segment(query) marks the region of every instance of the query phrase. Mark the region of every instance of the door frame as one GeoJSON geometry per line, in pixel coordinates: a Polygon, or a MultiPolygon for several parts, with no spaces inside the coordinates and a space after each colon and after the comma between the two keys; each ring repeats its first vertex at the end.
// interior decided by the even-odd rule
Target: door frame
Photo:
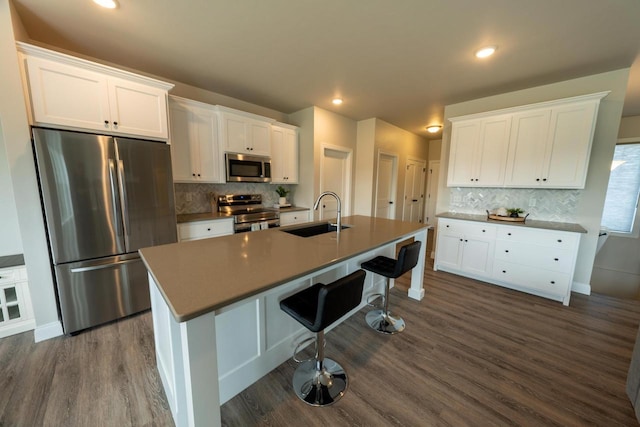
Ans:
{"type": "MultiPolygon", "coordinates": [[[[326,150],[330,150],[340,152],[346,154],[346,167],[345,171],[346,179],[344,193],[341,199],[341,216],[346,216],[350,215],[351,203],[352,179],[353,157],[353,150],[347,147],[326,143],[322,143],[321,146],[320,167],[319,186],[319,192],[316,197],[324,191],[323,186],[323,181],[325,170],[325,154],[326,150]]],[[[320,208],[320,219],[324,219],[322,217],[323,212],[320,208]]]]}
{"type": "Polygon", "coordinates": [[[380,160],[381,156],[387,156],[393,158],[392,174],[390,188],[391,186],[391,199],[393,202],[394,206],[391,211],[391,215],[388,219],[396,219],[397,201],[397,193],[398,171],[399,158],[398,154],[382,150],[378,150],[376,168],[376,177],[374,193],[374,203],[372,216],[376,216],[378,200],[378,190],[380,175],[380,160]]]}

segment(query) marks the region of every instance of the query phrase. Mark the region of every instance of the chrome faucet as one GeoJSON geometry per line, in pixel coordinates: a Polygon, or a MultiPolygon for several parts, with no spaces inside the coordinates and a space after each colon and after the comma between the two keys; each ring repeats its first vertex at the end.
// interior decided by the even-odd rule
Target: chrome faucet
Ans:
{"type": "Polygon", "coordinates": [[[337,201],[337,220],[336,225],[337,229],[336,230],[337,234],[339,234],[341,230],[341,201],[339,197],[335,192],[329,191],[325,191],[320,194],[315,203],[313,209],[317,210],[319,206],[321,200],[324,196],[329,195],[335,197],[337,201]]]}

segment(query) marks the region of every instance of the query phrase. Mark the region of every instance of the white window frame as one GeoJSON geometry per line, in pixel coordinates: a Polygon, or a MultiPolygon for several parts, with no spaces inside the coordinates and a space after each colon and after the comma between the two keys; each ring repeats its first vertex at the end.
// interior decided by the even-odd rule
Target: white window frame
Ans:
{"type": "MultiPolygon", "coordinates": [[[[631,232],[625,232],[607,231],[608,235],[617,237],[634,238],[640,238],[640,205],[636,212],[635,218],[631,232]]],[[[635,137],[631,138],[624,138],[618,139],[616,145],[629,144],[635,144],[640,143],[640,137],[635,137]]],[[[640,197],[636,202],[637,204],[640,203],[640,197]]]]}

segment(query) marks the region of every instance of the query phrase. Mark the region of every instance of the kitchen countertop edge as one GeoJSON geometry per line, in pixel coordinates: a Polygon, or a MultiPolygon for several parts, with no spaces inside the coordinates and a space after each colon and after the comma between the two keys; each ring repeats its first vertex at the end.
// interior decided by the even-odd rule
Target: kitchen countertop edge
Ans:
{"type": "Polygon", "coordinates": [[[526,220],[524,223],[494,220],[487,219],[487,215],[479,214],[470,214],[450,212],[444,212],[436,215],[436,217],[441,218],[461,220],[489,223],[498,225],[511,226],[530,228],[535,228],[548,230],[570,232],[586,234],[587,230],[578,224],[572,223],[532,220],[526,220]]]}

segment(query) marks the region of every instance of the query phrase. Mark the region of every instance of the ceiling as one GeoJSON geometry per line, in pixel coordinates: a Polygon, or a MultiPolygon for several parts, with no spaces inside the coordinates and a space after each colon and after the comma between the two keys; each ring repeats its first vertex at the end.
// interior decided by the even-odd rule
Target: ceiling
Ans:
{"type": "Polygon", "coordinates": [[[313,105],[359,120],[376,117],[428,138],[425,125],[442,123],[444,105],[632,66],[623,116],[640,115],[640,0],[544,0],[526,1],[502,0],[266,0],[120,0],[117,10],[102,9],[90,0],[12,0],[27,32],[32,40],[219,93],[289,114],[313,105]],[[495,56],[478,61],[472,53],[483,45],[499,45],[495,56]],[[339,108],[330,103],[335,95],[345,100],[339,108]]]}

